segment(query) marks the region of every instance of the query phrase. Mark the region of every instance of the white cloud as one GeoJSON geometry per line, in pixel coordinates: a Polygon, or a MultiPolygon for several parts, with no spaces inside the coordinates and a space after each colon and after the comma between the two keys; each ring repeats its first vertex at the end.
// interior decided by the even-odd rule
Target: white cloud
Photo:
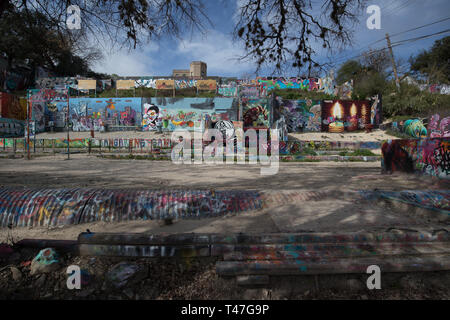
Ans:
{"type": "Polygon", "coordinates": [[[192,60],[200,60],[206,62],[208,67],[208,74],[213,75],[228,74],[232,73],[238,75],[244,72],[252,71],[255,67],[251,63],[238,61],[238,58],[244,54],[244,50],[236,43],[233,40],[231,36],[214,30],[209,30],[206,36],[199,36],[195,37],[190,41],[185,40],[180,42],[177,48],[177,53],[186,56],[190,56],[192,60]]]}
{"type": "Polygon", "coordinates": [[[104,59],[98,62],[93,65],[93,71],[111,74],[116,74],[120,76],[150,76],[155,74],[154,69],[157,61],[153,57],[158,56],[154,53],[160,48],[156,45],[152,43],[146,45],[143,49],[139,49],[128,51],[127,49],[123,49],[104,54],[104,59]]]}

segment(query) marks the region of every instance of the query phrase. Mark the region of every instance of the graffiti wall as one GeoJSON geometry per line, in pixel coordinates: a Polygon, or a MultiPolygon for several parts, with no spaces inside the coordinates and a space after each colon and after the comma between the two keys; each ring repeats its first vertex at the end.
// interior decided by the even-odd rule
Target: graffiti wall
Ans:
{"type": "Polygon", "coordinates": [[[270,104],[269,99],[241,99],[241,101],[243,116],[244,128],[271,128],[270,109],[270,104]]]}
{"type": "Polygon", "coordinates": [[[96,221],[114,221],[162,219],[170,218],[177,219],[200,218],[222,216],[231,213],[238,213],[248,210],[256,210],[262,207],[263,201],[260,193],[253,191],[162,191],[135,190],[131,192],[127,190],[75,189],[31,190],[12,188],[0,188],[0,227],[12,226],[50,226],[86,223],[96,221]]]}
{"type": "Polygon", "coordinates": [[[415,138],[426,138],[427,136],[427,131],[422,121],[418,119],[411,119],[405,121],[403,127],[403,132],[415,138]]]}
{"type": "Polygon", "coordinates": [[[355,101],[336,100],[332,101],[324,101],[322,104],[322,131],[327,132],[337,132],[352,131],[364,128],[365,124],[370,124],[371,119],[370,102],[368,101],[355,101]]]}
{"type": "Polygon", "coordinates": [[[423,173],[441,178],[450,179],[450,138],[437,138],[435,139],[426,139],[418,141],[417,155],[417,159],[416,166],[417,170],[423,173]]]}
{"type": "Polygon", "coordinates": [[[238,93],[240,98],[255,99],[259,99],[261,96],[261,87],[256,85],[241,85],[243,86],[239,86],[238,93]]]}
{"type": "Polygon", "coordinates": [[[14,95],[8,93],[0,92],[0,117],[21,120],[26,120],[26,99],[20,98],[14,95]]]}
{"type": "MultiPolygon", "coordinates": [[[[258,78],[257,80],[261,87],[262,92],[265,92],[266,94],[275,89],[298,89],[310,91],[314,91],[323,92],[327,94],[335,94],[335,88],[333,79],[330,77],[325,77],[323,78],[276,78],[272,79],[264,78],[258,78]]],[[[352,88],[343,89],[348,95],[348,91],[352,92],[352,88]]]]}
{"type": "Polygon", "coordinates": [[[45,131],[46,126],[48,126],[50,122],[56,121],[57,104],[62,104],[67,107],[67,93],[65,89],[33,89],[28,92],[30,102],[32,107],[31,112],[31,119],[35,124],[35,132],[37,133],[45,131]]]}
{"type": "Polygon", "coordinates": [[[76,78],[72,77],[48,77],[44,78],[38,78],[36,81],[36,88],[39,89],[64,89],[68,87],[75,89],[78,89],[77,81],[76,78]]]}
{"type": "Polygon", "coordinates": [[[277,101],[278,107],[281,113],[284,117],[286,122],[288,132],[321,132],[321,101],[305,100],[289,100],[278,98],[277,101]]]}
{"type": "Polygon", "coordinates": [[[371,98],[370,118],[370,122],[376,129],[382,122],[382,98],[381,94],[379,94],[371,98]]]}
{"type": "MultiPolygon", "coordinates": [[[[106,127],[116,126],[131,127],[139,126],[142,120],[141,111],[141,98],[136,98],[70,98],[70,105],[69,120],[73,131],[89,131],[92,129],[96,131],[102,130],[106,127]]],[[[56,103],[56,108],[54,111],[55,117],[59,114],[67,112],[67,102],[56,103]]],[[[63,117],[63,124],[65,122],[63,117]]]]}
{"type": "Polygon", "coordinates": [[[413,138],[426,138],[428,134],[426,127],[420,119],[408,119],[410,120],[396,122],[392,122],[391,128],[395,131],[400,132],[408,135],[412,137],[413,138]]]}
{"type": "Polygon", "coordinates": [[[236,82],[230,82],[230,83],[218,85],[218,94],[225,97],[236,97],[238,92],[238,87],[236,82]]]}
{"type": "Polygon", "coordinates": [[[445,179],[450,179],[450,138],[436,138],[434,139],[424,139],[418,140],[414,139],[394,140],[387,141],[382,144],[382,152],[383,156],[382,165],[382,171],[390,173],[397,171],[411,173],[417,172],[445,179]]]}
{"type": "Polygon", "coordinates": [[[450,117],[445,117],[441,118],[440,114],[436,114],[431,117],[431,118],[429,123],[427,132],[430,138],[449,138],[450,136],[450,117]]]}
{"type": "Polygon", "coordinates": [[[143,105],[142,127],[144,131],[157,130],[159,124],[162,130],[171,131],[178,129],[199,130],[203,131],[205,118],[209,118],[212,122],[216,122],[220,120],[225,120],[230,121],[237,120],[237,109],[238,105],[236,100],[232,98],[162,98],[144,98],[143,105]]]}
{"type": "Polygon", "coordinates": [[[13,119],[3,118],[0,117],[0,137],[4,138],[5,137],[22,137],[24,136],[24,132],[25,122],[20,120],[13,119]]]}

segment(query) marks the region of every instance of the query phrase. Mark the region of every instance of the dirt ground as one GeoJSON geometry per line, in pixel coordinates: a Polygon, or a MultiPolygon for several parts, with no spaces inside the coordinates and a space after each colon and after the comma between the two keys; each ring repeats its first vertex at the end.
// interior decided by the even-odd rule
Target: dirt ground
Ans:
{"type": "MultiPolygon", "coordinates": [[[[220,233],[325,232],[385,231],[390,228],[414,230],[442,230],[449,226],[427,210],[418,210],[406,205],[393,206],[380,202],[361,201],[357,190],[410,190],[449,189],[448,182],[415,175],[381,175],[380,162],[348,162],[280,163],[279,172],[272,176],[260,176],[260,165],[176,165],[168,161],[130,160],[115,160],[75,153],[68,161],[64,155],[39,157],[29,161],[24,159],[0,159],[0,186],[43,188],[69,188],[145,189],[162,190],[176,189],[193,190],[256,190],[272,197],[270,203],[261,209],[213,218],[174,221],[172,225],[165,225],[159,221],[129,221],[117,223],[97,222],[79,225],[48,228],[0,228],[0,242],[14,243],[25,238],[75,240],[79,233],[88,229],[92,232],[183,233],[220,233]]],[[[400,273],[383,275],[382,290],[368,290],[365,283],[367,275],[330,275],[294,277],[271,277],[270,283],[262,287],[240,287],[234,279],[220,278],[215,270],[215,261],[200,259],[176,261],[171,259],[135,259],[98,257],[94,258],[62,255],[59,269],[49,274],[31,275],[29,262],[36,254],[37,250],[23,249],[17,251],[5,261],[0,261],[0,299],[110,299],[114,300],[169,299],[258,299],[269,300],[352,299],[359,300],[382,299],[449,299],[450,272],[400,273]],[[112,287],[107,278],[118,263],[138,265],[140,272],[122,288],[112,287]],[[68,290],[66,268],[70,265],[78,265],[87,275],[81,290],[68,290]]]]}
{"type": "Polygon", "coordinates": [[[166,226],[157,221],[131,221],[116,223],[97,222],[72,226],[49,228],[29,228],[0,229],[0,240],[10,236],[17,240],[29,238],[76,239],[77,235],[88,228],[93,232],[140,232],[163,233],[203,232],[207,233],[240,232],[351,232],[367,230],[384,230],[389,227],[427,229],[438,229],[447,226],[430,212],[415,213],[409,205],[386,208],[386,204],[363,202],[357,194],[357,190],[372,190],[376,189],[397,191],[404,190],[448,189],[448,182],[415,175],[381,175],[379,162],[348,162],[280,163],[279,172],[272,176],[260,176],[260,165],[176,165],[168,161],[128,160],[113,160],[78,154],[74,154],[69,161],[62,155],[40,157],[30,161],[23,159],[0,159],[0,186],[43,188],[70,188],[143,189],[164,190],[255,190],[274,197],[273,203],[261,209],[219,217],[194,220],[177,220],[174,224],[166,226]],[[283,197],[289,192],[295,197],[283,197]]]}
{"type": "MultiPolygon", "coordinates": [[[[362,132],[348,132],[340,134],[340,133],[319,132],[289,133],[289,138],[293,140],[308,141],[320,141],[363,142],[382,141],[392,139],[397,139],[397,138],[386,133],[382,130],[376,129],[370,133],[362,132]]],[[[171,138],[171,133],[144,132],[136,131],[126,131],[118,132],[94,132],[95,138],[102,139],[127,138],[140,138],[144,139],[163,138],[171,138]]],[[[54,133],[48,132],[36,134],[36,138],[41,139],[53,139],[57,138],[62,139],[67,139],[67,132],[56,132],[54,133]]],[[[91,137],[90,132],[70,132],[70,139],[74,139],[87,138],[91,137]]]]}

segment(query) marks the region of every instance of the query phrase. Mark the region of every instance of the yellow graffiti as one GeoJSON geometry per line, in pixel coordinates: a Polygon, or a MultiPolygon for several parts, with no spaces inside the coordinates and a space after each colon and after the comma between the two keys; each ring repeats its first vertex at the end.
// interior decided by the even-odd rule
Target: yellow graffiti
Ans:
{"type": "Polygon", "coordinates": [[[44,214],[46,219],[48,219],[49,218],[51,214],[45,207],[41,207],[41,209],[39,211],[39,217],[38,221],[41,222],[42,222],[42,221],[44,217],[44,214]]]}

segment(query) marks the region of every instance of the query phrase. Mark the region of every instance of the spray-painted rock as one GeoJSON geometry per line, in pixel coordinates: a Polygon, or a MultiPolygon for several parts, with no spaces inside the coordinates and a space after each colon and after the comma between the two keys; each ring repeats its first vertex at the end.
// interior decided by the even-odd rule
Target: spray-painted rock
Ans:
{"type": "Polygon", "coordinates": [[[427,136],[427,130],[421,121],[417,119],[411,119],[413,120],[409,120],[405,121],[404,126],[404,132],[409,135],[415,138],[426,138],[427,136]]]}
{"type": "Polygon", "coordinates": [[[120,288],[127,284],[131,283],[135,283],[144,279],[147,275],[145,271],[138,264],[125,262],[121,262],[113,266],[106,275],[106,279],[109,283],[111,285],[117,288],[120,288]]]}
{"type": "Polygon", "coordinates": [[[37,256],[32,260],[31,265],[31,270],[30,274],[32,275],[42,273],[48,273],[52,272],[56,270],[60,267],[60,263],[58,255],[54,249],[50,248],[45,248],[39,252],[37,256]]]}

